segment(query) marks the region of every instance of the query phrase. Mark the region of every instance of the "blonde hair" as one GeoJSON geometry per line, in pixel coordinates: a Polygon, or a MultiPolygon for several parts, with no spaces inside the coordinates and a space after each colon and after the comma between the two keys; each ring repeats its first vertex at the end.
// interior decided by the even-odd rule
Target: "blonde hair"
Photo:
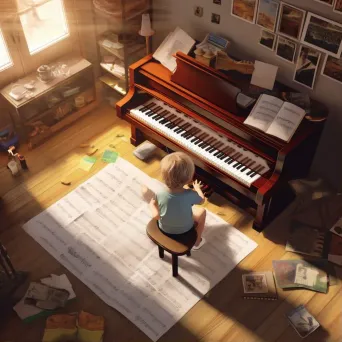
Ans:
{"type": "Polygon", "coordinates": [[[164,182],[168,188],[173,189],[179,188],[190,182],[193,178],[195,170],[195,166],[193,161],[189,156],[182,152],[175,152],[164,157],[161,162],[161,172],[162,178],[164,182]]]}

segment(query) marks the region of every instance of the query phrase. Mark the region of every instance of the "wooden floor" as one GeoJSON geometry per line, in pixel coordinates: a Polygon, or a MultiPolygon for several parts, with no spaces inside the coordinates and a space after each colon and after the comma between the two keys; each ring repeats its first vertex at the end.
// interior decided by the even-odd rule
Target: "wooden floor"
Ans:
{"type": "MultiPolygon", "coordinates": [[[[5,203],[5,212],[0,219],[1,225],[0,239],[7,248],[17,269],[30,272],[30,279],[36,281],[52,273],[57,274],[66,273],[72,283],[78,299],[69,305],[63,312],[72,312],[82,309],[105,317],[106,323],[105,342],[150,341],[147,337],[128,320],[115,310],[106,305],[81,282],[63,267],[30,237],[22,230],[21,225],[65,195],[106,165],[99,159],[103,152],[112,143],[120,155],[153,177],[158,177],[160,155],[148,163],[141,162],[132,155],[134,147],[129,144],[130,130],[128,124],[116,118],[114,109],[106,104],[102,106],[60,134],[33,151],[26,151],[24,146],[21,151],[26,157],[30,170],[18,178],[13,178],[5,167],[0,169],[0,193],[5,203]],[[98,150],[95,155],[99,160],[89,173],[78,169],[79,160],[88,150],[80,147],[82,143],[92,144],[98,150]],[[62,185],[60,181],[71,182],[71,186],[62,185]]],[[[206,208],[216,213],[257,242],[259,247],[198,303],[169,331],[159,340],[172,342],[211,341],[253,342],[262,341],[293,342],[301,340],[294,330],[290,327],[285,317],[286,312],[303,303],[323,327],[310,336],[306,341],[342,341],[342,325],[341,314],[342,308],[341,279],[336,286],[330,287],[328,294],[321,294],[307,290],[285,291],[279,290],[280,299],[274,302],[252,301],[243,300],[240,295],[241,287],[241,273],[248,271],[272,270],[272,259],[300,258],[296,255],[283,251],[287,236],[288,218],[291,208],[274,222],[264,233],[257,233],[251,228],[252,218],[236,207],[221,198],[214,196],[212,202],[205,204],[206,208]]],[[[41,318],[29,324],[22,323],[14,313],[7,320],[3,321],[0,333],[0,341],[25,342],[37,342],[41,340],[45,319],[41,318]]]]}

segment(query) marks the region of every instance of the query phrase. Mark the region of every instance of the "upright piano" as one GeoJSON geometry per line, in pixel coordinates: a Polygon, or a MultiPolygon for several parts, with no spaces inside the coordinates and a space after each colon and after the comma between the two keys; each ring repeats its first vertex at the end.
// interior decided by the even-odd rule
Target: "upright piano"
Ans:
{"type": "Polygon", "coordinates": [[[213,69],[178,51],[176,55],[177,69],[173,74],[151,56],[147,56],[130,67],[130,89],[126,96],[117,103],[117,115],[131,124],[131,143],[136,146],[147,139],[170,151],[184,151],[192,157],[196,165],[196,177],[203,180],[217,192],[240,206],[253,212],[255,218],[253,227],[260,232],[270,220],[286,206],[291,197],[288,184],[288,180],[307,176],[324,124],[323,122],[309,122],[305,118],[289,143],[242,124],[248,114],[238,108],[236,100],[243,86],[238,80],[213,69]]]}

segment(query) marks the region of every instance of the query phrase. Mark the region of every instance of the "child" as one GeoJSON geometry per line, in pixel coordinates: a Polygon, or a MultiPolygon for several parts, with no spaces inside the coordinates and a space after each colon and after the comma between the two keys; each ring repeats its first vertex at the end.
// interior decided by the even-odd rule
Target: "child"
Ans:
{"type": "Polygon", "coordinates": [[[204,228],[206,216],[206,212],[204,208],[193,208],[193,205],[204,203],[205,197],[201,189],[201,183],[195,180],[193,184],[194,190],[188,189],[184,189],[184,186],[192,182],[195,170],[194,164],[190,157],[180,151],[169,155],[164,158],[161,163],[161,170],[162,178],[167,187],[166,189],[155,194],[155,197],[150,200],[150,208],[154,219],[158,220],[159,227],[162,232],[176,240],[193,229],[197,231],[197,239],[193,249],[197,250],[203,245],[205,241],[202,235],[204,228]]]}

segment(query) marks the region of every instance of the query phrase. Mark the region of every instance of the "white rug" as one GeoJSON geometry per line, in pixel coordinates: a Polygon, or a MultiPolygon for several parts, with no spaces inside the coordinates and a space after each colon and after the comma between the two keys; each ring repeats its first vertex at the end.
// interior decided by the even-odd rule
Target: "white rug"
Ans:
{"type": "Polygon", "coordinates": [[[256,243],[214,214],[208,212],[205,236],[208,242],[198,251],[194,251],[191,257],[179,257],[179,278],[172,277],[170,257],[166,252],[164,261],[159,258],[157,248],[146,235],[145,228],[150,219],[148,207],[141,197],[141,187],[143,183],[156,191],[160,184],[120,157],[117,162],[109,165],[62,199],[24,225],[24,229],[53,256],[81,280],[105,302],[122,313],[155,342],[167,331],[213,287],[231,271],[243,259],[257,247],[256,243]]]}

